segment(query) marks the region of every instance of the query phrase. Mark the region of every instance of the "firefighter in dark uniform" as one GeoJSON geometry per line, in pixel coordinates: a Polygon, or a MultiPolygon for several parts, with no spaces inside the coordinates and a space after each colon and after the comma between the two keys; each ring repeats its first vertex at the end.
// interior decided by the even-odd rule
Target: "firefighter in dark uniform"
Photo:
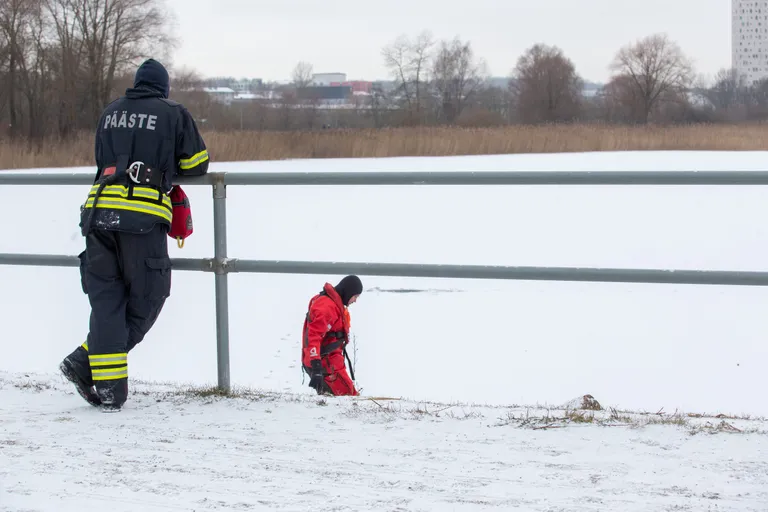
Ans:
{"type": "Polygon", "coordinates": [[[96,130],[95,155],[97,170],[95,182],[81,210],[81,228],[85,237],[85,251],[80,255],[82,286],[89,299],[91,309],[88,338],[61,362],[60,370],[85,400],[108,411],[120,410],[128,398],[128,354],[145,336],[155,323],[171,290],[171,265],[167,245],[173,210],[169,194],[174,176],[198,176],[207,173],[209,161],[207,149],[192,117],[184,106],[169,99],[169,74],[159,62],[149,58],[137,69],[133,88],[127,89],[125,95],[111,103],[102,114],[96,130]]]}

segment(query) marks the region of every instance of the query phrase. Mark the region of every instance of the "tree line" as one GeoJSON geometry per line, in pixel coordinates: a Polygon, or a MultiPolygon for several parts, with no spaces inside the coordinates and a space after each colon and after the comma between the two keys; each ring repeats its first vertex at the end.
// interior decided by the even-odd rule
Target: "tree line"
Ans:
{"type": "Polygon", "coordinates": [[[473,51],[470,42],[458,40],[435,42],[430,33],[426,31],[413,38],[401,36],[382,50],[382,56],[396,84],[393,100],[406,114],[400,118],[406,123],[515,124],[598,122],[632,124],[760,121],[767,117],[768,79],[749,85],[732,69],[722,69],[710,83],[698,75],[691,60],[667,34],[655,34],[627,44],[618,49],[608,67],[611,73],[609,83],[587,89],[572,60],[558,47],[540,43],[531,45],[517,60],[504,86],[489,85],[487,66],[473,51]]]}
{"type": "Polygon", "coordinates": [[[596,122],[630,124],[762,121],[768,117],[768,79],[748,85],[731,69],[723,69],[709,84],[697,76],[691,61],[668,35],[655,34],[620,47],[609,65],[611,79],[602,87],[585,88],[585,81],[561,48],[539,43],[529,47],[517,60],[505,80],[493,80],[484,59],[476,54],[469,40],[436,40],[428,30],[411,37],[402,34],[384,47],[379,57],[391,76],[387,86],[376,86],[369,95],[355,96],[346,108],[331,108],[306,93],[311,84],[312,66],[304,61],[296,65],[289,85],[266,84],[259,99],[227,105],[200,89],[207,81],[194,71],[175,70],[170,63],[177,42],[173,35],[171,12],[166,11],[161,0],[0,0],[0,137],[24,137],[34,141],[52,137],[65,138],[83,130],[91,131],[103,107],[129,87],[136,65],[150,55],[168,63],[172,77],[172,97],[186,104],[207,130],[289,130],[340,127],[357,128],[425,125],[494,126],[513,124],[570,123],[596,122]]]}
{"type": "MultiPolygon", "coordinates": [[[[428,30],[411,37],[402,34],[381,49],[381,59],[390,74],[390,87],[374,87],[371,95],[352,98],[352,109],[322,108],[319,102],[301,93],[310,87],[312,72],[311,63],[301,62],[296,64],[290,85],[267,84],[265,89],[279,93],[275,97],[225,107],[205,94],[186,93],[185,100],[203,114],[209,126],[219,129],[313,129],[324,126],[357,128],[426,125],[490,126],[555,123],[674,124],[760,121],[768,118],[768,79],[749,85],[732,69],[723,69],[710,82],[697,75],[690,58],[665,34],[654,34],[620,47],[609,64],[610,79],[605,85],[587,84],[561,48],[540,43],[532,45],[517,60],[508,77],[502,82],[490,76],[486,62],[473,51],[471,42],[455,39],[436,41],[428,30]]],[[[185,75],[185,85],[227,85],[190,74],[185,75]]]]}
{"type": "Polygon", "coordinates": [[[119,90],[130,84],[130,76],[139,60],[148,55],[167,57],[177,42],[169,35],[172,18],[159,0],[0,0],[0,135],[10,137],[24,136],[31,139],[42,139],[49,136],[67,137],[81,130],[92,130],[100,113],[119,90]]]}

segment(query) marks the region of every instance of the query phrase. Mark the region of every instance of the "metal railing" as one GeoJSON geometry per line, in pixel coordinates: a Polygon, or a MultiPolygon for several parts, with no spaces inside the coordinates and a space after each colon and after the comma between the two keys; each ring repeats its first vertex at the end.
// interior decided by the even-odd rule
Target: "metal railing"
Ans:
{"type": "MultiPolygon", "coordinates": [[[[230,392],[228,293],[228,274],[234,272],[308,274],[326,274],[439,278],[570,281],[749,286],[768,286],[768,272],[594,268],[411,264],[253,260],[229,258],[227,252],[226,185],[463,185],[468,186],[487,185],[768,185],[768,171],[650,171],[646,172],[600,171],[591,172],[527,171],[413,172],[211,172],[201,177],[182,177],[175,181],[180,184],[213,186],[214,258],[172,258],[174,270],[214,272],[215,276],[218,387],[224,392],[230,392]]],[[[93,175],[53,172],[23,172],[1,171],[0,185],[93,185],[93,175]]],[[[79,267],[78,256],[0,253],[0,264],[11,265],[79,267]]]]}

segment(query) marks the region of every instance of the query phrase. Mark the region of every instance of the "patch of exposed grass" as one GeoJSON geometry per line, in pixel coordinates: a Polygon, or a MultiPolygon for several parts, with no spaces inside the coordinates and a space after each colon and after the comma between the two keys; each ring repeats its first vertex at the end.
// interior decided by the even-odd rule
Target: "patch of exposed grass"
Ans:
{"type": "Polygon", "coordinates": [[[718,423],[707,422],[703,424],[699,424],[689,425],[689,432],[691,435],[704,434],[731,433],[764,433],[756,427],[744,428],[739,428],[728,422],[723,420],[718,423]]]}
{"type": "Polygon", "coordinates": [[[260,401],[268,397],[268,394],[248,388],[238,388],[234,387],[227,391],[223,390],[217,386],[204,386],[202,387],[190,386],[181,390],[181,394],[188,397],[207,398],[230,398],[245,399],[251,401],[260,401]]]}
{"type": "Polygon", "coordinates": [[[569,422],[574,423],[594,423],[595,418],[594,414],[590,414],[583,411],[566,411],[565,417],[569,422]]]}
{"type": "Polygon", "coordinates": [[[713,434],[722,433],[768,433],[756,427],[739,428],[732,424],[723,420],[718,423],[709,421],[703,423],[697,420],[704,416],[700,415],[695,419],[686,414],[676,412],[672,414],[665,414],[661,412],[653,414],[627,411],[620,411],[611,407],[607,413],[583,410],[570,410],[560,411],[547,409],[543,412],[527,410],[524,414],[510,411],[496,423],[496,426],[512,426],[537,430],[543,430],[557,428],[564,428],[569,425],[588,424],[604,427],[617,427],[640,428],[658,425],[666,425],[679,427],[685,429],[689,434],[694,435],[705,433],[713,434]]]}
{"type": "Polygon", "coordinates": [[[17,389],[28,390],[39,392],[52,389],[52,387],[49,383],[41,381],[28,381],[18,382],[18,381],[13,383],[13,386],[17,388],[17,389]]]}
{"type": "Polygon", "coordinates": [[[234,391],[225,391],[217,387],[203,387],[199,388],[191,388],[186,390],[185,393],[188,396],[194,396],[202,398],[214,397],[218,397],[239,398],[239,393],[234,391]]]}
{"type": "Polygon", "coordinates": [[[452,420],[480,419],[485,417],[481,411],[472,409],[468,410],[454,405],[438,404],[427,402],[420,402],[414,405],[409,402],[371,398],[354,400],[344,412],[347,416],[357,418],[363,416],[377,417],[381,419],[390,420],[401,419],[412,420],[435,419],[445,418],[452,420]]]}

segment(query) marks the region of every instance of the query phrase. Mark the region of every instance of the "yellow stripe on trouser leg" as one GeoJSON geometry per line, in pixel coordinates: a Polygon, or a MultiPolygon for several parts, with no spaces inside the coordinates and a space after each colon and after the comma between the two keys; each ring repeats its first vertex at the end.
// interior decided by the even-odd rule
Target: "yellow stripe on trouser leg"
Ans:
{"type": "Polygon", "coordinates": [[[128,377],[128,366],[120,366],[122,367],[92,369],[92,375],[93,381],[103,381],[116,380],[123,379],[128,377]]]}
{"type": "Polygon", "coordinates": [[[104,354],[88,355],[94,381],[103,381],[124,379],[128,377],[127,353],[117,353],[113,354],[104,354]]]}
{"type": "Polygon", "coordinates": [[[95,354],[89,355],[89,359],[91,366],[101,366],[110,365],[127,364],[127,353],[117,353],[115,354],[95,354]]]}

